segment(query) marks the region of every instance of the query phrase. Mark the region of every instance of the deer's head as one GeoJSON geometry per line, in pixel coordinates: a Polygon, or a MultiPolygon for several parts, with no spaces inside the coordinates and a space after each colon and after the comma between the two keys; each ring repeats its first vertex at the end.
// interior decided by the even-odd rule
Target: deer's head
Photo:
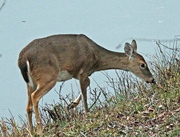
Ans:
{"type": "Polygon", "coordinates": [[[129,61],[128,68],[126,68],[137,76],[141,78],[147,82],[148,83],[154,83],[155,85],[155,81],[151,73],[145,60],[141,55],[137,53],[137,44],[135,40],[133,40],[131,44],[127,43],[125,43],[125,48],[124,46],[125,54],[129,57],[129,61]]]}

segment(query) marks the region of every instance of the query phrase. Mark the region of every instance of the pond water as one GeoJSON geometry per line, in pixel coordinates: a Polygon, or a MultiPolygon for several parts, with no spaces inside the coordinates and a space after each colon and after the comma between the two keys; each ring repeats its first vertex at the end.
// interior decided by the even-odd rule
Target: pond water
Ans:
{"type": "MultiPolygon", "coordinates": [[[[44,37],[55,34],[85,34],[100,45],[110,50],[124,52],[123,47],[125,42],[131,42],[132,39],[136,39],[138,44],[138,52],[144,55],[152,55],[157,47],[154,42],[155,39],[163,39],[173,40],[174,36],[179,34],[180,30],[180,1],[176,0],[172,1],[168,0],[167,1],[161,0],[154,1],[150,0],[146,1],[142,0],[135,1],[129,0],[125,1],[93,0],[86,2],[82,0],[79,0],[75,2],[64,0],[58,1],[38,0],[40,1],[32,0],[27,2],[18,0],[16,1],[7,1],[0,12],[0,77],[0,117],[11,117],[9,109],[16,119],[20,115],[24,117],[26,113],[27,94],[25,82],[23,80],[17,65],[18,55],[22,48],[26,46],[28,43],[37,38],[44,37]],[[119,44],[123,44],[120,48],[116,49],[119,44]]],[[[65,81],[65,86],[63,86],[62,93],[64,95],[73,91],[75,92],[75,96],[78,96],[79,88],[79,82],[74,80],[65,81]]],[[[59,90],[60,83],[58,83],[48,94],[44,96],[40,103],[41,104],[57,102],[59,100],[56,91],[59,90]]],[[[91,87],[92,89],[97,87],[96,82],[101,86],[106,85],[105,80],[107,80],[101,72],[97,72],[90,77],[92,82],[91,87]]],[[[113,71],[108,71],[112,77],[116,77],[115,72],[113,71]]],[[[1,0],[0,5],[4,2],[1,0]]]]}

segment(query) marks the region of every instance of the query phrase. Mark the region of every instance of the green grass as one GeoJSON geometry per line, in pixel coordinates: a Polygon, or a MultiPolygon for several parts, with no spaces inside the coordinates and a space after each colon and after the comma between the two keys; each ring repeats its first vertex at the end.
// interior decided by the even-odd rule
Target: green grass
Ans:
{"type": "MultiPolygon", "coordinates": [[[[106,92],[103,88],[98,86],[97,88],[91,91],[92,98],[91,104],[94,104],[90,110],[91,112],[87,114],[84,113],[84,109],[80,106],[73,110],[68,111],[66,108],[66,102],[70,102],[71,98],[64,97],[62,96],[57,104],[51,104],[41,108],[41,116],[43,124],[43,136],[76,136],[80,137],[93,136],[107,137],[116,136],[140,136],[144,137],[151,136],[180,136],[180,63],[179,59],[180,53],[178,50],[173,50],[171,54],[165,54],[159,44],[159,51],[162,51],[154,56],[150,64],[151,69],[156,77],[157,83],[156,85],[149,85],[138,79],[131,76],[131,74],[116,71],[117,79],[113,79],[106,74],[108,82],[107,83],[111,90],[106,92]],[[101,93],[101,98],[97,98],[99,93],[101,93]],[[96,101],[96,104],[92,103],[96,101]]],[[[0,136],[10,136],[14,137],[19,136],[30,136],[28,128],[27,120],[21,119],[21,122],[16,123],[13,115],[11,119],[2,119],[0,122],[0,136]]],[[[34,130],[36,130],[36,126],[35,124],[34,130]]],[[[33,136],[35,137],[38,135],[34,134],[33,136]]]]}

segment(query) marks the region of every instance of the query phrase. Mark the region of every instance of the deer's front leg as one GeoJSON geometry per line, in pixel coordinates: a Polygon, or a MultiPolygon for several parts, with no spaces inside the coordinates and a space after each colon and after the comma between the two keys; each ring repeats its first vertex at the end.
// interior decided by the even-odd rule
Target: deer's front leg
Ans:
{"type": "Polygon", "coordinates": [[[89,78],[85,76],[82,74],[80,76],[80,85],[83,99],[83,102],[86,114],[88,112],[89,112],[87,101],[87,87],[89,86],[90,82],[89,78]]]}
{"type": "Polygon", "coordinates": [[[81,93],[75,101],[71,102],[72,103],[68,105],[67,108],[67,109],[71,109],[77,106],[82,98],[83,98],[84,108],[85,106],[85,111],[88,112],[89,110],[87,104],[87,90],[86,90],[90,83],[90,82],[89,78],[81,74],[80,77],[80,81],[81,93]]]}

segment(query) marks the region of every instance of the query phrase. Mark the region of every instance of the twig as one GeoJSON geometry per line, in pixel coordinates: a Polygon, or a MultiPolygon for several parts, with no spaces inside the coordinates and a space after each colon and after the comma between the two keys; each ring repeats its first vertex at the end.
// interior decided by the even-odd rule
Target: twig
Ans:
{"type": "Polygon", "coordinates": [[[175,50],[179,52],[180,52],[180,49],[176,48],[171,48],[163,44],[159,41],[155,43],[158,45],[160,45],[170,50],[175,50]]]}
{"type": "Polygon", "coordinates": [[[94,102],[89,109],[90,110],[92,108],[99,98],[101,94],[101,92],[99,92],[99,94],[94,102]]]}
{"type": "Polygon", "coordinates": [[[155,95],[154,93],[151,99],[150,98],[152,104],[154,101],[154,97],[159,93],[155,93],[155,95]]]}
{"type": "Polygon", "coordinates": [[[33,135],[31,135],[30,130],[27,128],[25,128],[26,130],[29,134],[27,134],[31,137],[33,137],[33,135]]]}
{"type": "Polygon", "coordinates": [[[46,107],[44,110],[45,112],[46,110],[49,114],[49,115],[51,118],[52,119],[55,121],[57,120],[57,118],[54,112],[52,111],[54,110],[50,110],[50,109],[46,107]]]}
{"type": "Polygon", "coordinates": [[[173,39],[158,39],[144,38],[127,38],[123,40],[122,40],[118,46],[115,48],[118,49],[121,47],[122,47],[122,43],[126,42],[125,41],[134,39],[138,41],[148,42],[152,42],[159,41],[159,40],[163,42],[172,42],[175,40],[173,39]]]}
{"type": "Polygon", "coordinates": [[[85,137],[87,136],[82,132],[79,133],[85,137]]]}
{"type": "Polygon", "coordinates": [[[0,8],[0,12],[5,5],[6,1],[6,0],[4,0],[4,1],[1,6],[0,8]]]}

